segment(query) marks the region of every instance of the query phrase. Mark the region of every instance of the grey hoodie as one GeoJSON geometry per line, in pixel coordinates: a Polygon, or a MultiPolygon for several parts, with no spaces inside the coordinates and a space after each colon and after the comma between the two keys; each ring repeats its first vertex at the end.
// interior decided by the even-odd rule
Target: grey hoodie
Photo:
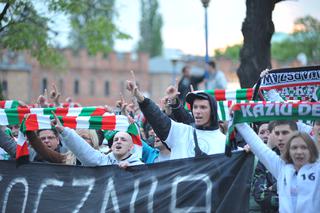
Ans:
{"type": "Polygon", "coordinates": [[[62,141],[63,145],[67,147],[70,151],[74,153],[77,159],[85,166],[97,166],[112,165],[116,165],[120,163],[121,161],[125,161],[129,163],[129,166],[140,165],[144,163],[137,157],[138,156],[133,154],[131,155],[127,158],[120,161],[117,160],[113,154],[114,153],[110,153],[107,155],[104,154],[90,146],[84,139],[77,134],[75,130],[65,127],[62,133],[61,132],[62,141]]]}

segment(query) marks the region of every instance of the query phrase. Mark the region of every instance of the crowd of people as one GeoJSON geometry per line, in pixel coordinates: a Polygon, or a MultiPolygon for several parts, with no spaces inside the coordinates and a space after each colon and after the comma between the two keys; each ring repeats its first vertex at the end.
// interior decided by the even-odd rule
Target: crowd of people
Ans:
{"type": "MultiPolygon", "coordinates": [[[[140,136],[142,140],[142,157],[134,152],[133,135],[127,131],[111,131],[80,129],[73,129],[63,126],[59,119],[55,115],[51,124],[55,128],[35,131],[27,131],[26,135],[29,143],[29,161],[75,165],[90,166],[117,165],[123,168],[130,166],[155,163],[169,160],[203,156],[225,152],[226,131],[225,126],[221,126],[217,111],[217,103],[214,97],[206,93],[189,90],[190,84],[200,82],[205,76],[198,79],[190,78],[189,67],[185,67],[179,86],[169,86],[163,99],[159,104],[144,96],[138,87],[133,71],[132,78],[127,81],[126,88],[137,102],[126,103],[123,98],[115,104],[115,107],[105,106],[106,110],[113,113],[120,108],[121,114],[128,117],[129,122],[137,122],[140,128],[140,136]],[[184,107],[184,101],[190,105],[191,111],[186,111],[184,107]]],[[[245,123],[236,124],[236,130],[246,145],[238,144],[233,151],[251,151],[256,155],[251,191],[252,198],[257,206],[251,205],[251,212],[318,212],[320,208],[320,165],[319,161],[320,139],[320,120],[315,120],[311,126],[295,121],[272,121],[268,123],[256,123],[252,126],[245,123]]],[[[0,132],[0,144],[3,160],[14,159],[16,155],[16,140],[18,136],[19,126],[2,126],[0,132]]],[[[62,106],[59,102],[59,93],[54,86],[48,98],[44,95],[40,95],[36,107],[48,107],[52,103],[55,107],[62,106]]],[[[282,101],[274,89],[268,93],[271,100],[282,101]]],[[[214,66],[210,61],[209,66],[214,66]]],[[[224,84],[220,79],[220,83],[224,84]]]]}

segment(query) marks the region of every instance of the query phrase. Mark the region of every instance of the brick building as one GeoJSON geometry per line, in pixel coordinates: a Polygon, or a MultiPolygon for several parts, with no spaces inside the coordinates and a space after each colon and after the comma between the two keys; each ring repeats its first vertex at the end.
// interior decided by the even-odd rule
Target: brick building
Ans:
{"type": "MultiPolygon", "coordinates": [[[[175,64],[173,64],[169,58],[161,57],[157,57],[150,59],[149,63],[150,83],[150,95],[152,99],[158,102],[159,99],[165,95],[165,90],[172,82],[173,75],[174,76],[179,79],[181,78],[181,71],[184,65],[191,65],[191,74],[201,76],[204,72],[203,63],[204,65],[204,58],[191,56],[192,57],[181,57],[180,61],[175,64]]],[[[234,61],[230,59],[223,57],[218,57],[214,59],[217,65],[217,69],[222,71],[226,77],[228,84],[227,89],[236,89],[240,88],[240,83],[236,71],[240,65],[239,61],[234,61]]],[[[272,67],[275,69],[279,68],[292,67],[297,67],[302,66],[301,63],[296,60],[291,61],[287,63],[281,63],[273,59],[272,62],[272,67]]],[[[204,83],[199,84],[199,89],[205,89],[204,83]]]]}
{"type": "Polygon", "coordinates": [[[140,53],[136,58],[129,53],[120,54],[112,52],[106,58],[101,54],[94,56],[89,56],[85,50],[82,50],[75,56],[71,50],[64,50],[63,53],[69,65],[66,71],[58,71],[48,70],[41,67],[37,61],[31,58],[26,53],[14,53],[7,51],[3,51],[0,56],[0,78],[4,93],[7,99],[13,99],[25,101],[27,103],[34,103],[39,95],[42,94],[45,88],[51,90],[52,83],[55,83],[62,96],[60,101],[63,102],[66,97],[72,97],[75,102],[78,102],[85,106],[108,104],[113,105],[116,100],[119,100],[121,93],[128,96],[125,86],[125,81],[131,78],[130,70],[134,70],[142,91],[147,91],[149,87],[148,62],[148,55],[140,53]]]}
{"type": "MultiPolygon", "coordinates": [[[[3,93],[7,99],[23,100],[27,103],[34,103],[45,88],[51,90],[51,84],[55,83],[59,91],[62,93],[61,102],[67,97],[72,97],[75,102],[78,102],[85,106],[94,105],[102,105],[106,104],[113,105],[119,98],[122,92],[128,99],[129,95],[125,88],[125,81],[131,78],[129,70],[135,70],[136,78],[142,90],[149,94],[152,100],[158,102],[160,98],[165,95],[165,90],[172,82],[174,76],[180,79],[182,67],[188,64],[192,67],[191,72],[195,75],[202,75],[204,71],[202,67],[204,58],[189,58],[181,60],[174,65],[169,58],[161,57],[153,58],[149,60],[148,55],[140,53],[136,58],[129,53],[120,54],[112,52],[106,58],[99,54],[93,57],[89,56],[84,49],[75,56],[71,50],[64,50],[63,54],[66,58],[69,64],[67,71],[57,71],[47,70],[40,66],[38,62],[34,59],[30,58],[27,54],[4,51],[0,53],[0,82],[2,83],[3,93]]],[[[215,59],[219,69],[223,71],[228,81],[228,89],[233,89],[240,88],[239,81],[236,73],[239,63],[222,57],[215,59]]],[[[299,62],[295,61],[285,64],[272,60],[272,66],[275,68],[301,66],[299,62]]],[[[204,85],[199,85],[199,89],[204,89],[204,85]]]]}

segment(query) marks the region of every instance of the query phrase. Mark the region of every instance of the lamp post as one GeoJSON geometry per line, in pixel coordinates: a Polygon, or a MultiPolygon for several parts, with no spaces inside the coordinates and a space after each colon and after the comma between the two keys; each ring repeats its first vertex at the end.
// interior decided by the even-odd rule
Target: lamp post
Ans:
{"type": "Polygon", "coordinates": [[[176,65],[178,61],[178,58],[175,57],[171,59],[172,67],[173,67],[172,72],[172,85],[175,85],[176,77],[176,65]]]}
{"type": "Polygon", "coordinates": [[[205,10],[205,48],[206,46],[205,62],[207,63],[209,62],[208,49],[208,26],[207,13],[207,9],[209,5],[210,0],[201,0],[202,3],[205,10]]]}

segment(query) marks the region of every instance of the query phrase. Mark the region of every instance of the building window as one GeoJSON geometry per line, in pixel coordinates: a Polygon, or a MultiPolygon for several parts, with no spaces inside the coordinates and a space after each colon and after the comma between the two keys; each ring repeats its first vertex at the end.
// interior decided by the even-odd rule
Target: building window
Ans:
{"type": "Polygon", "coordinates": [[[9,97],[8,96],[8,84],[7,80],[3,80],[2,83],[1,87],[2,85],[2,93],[5,98],[9,97]]]}
{"type": "Polygon", "coordinates": [[[90,93],[91,96],[95,95],[95,81],[92,79],[90,82],[89,88],[90,87],[89,89],[90,93]]]}
{"type": "Polygon", "coordinates": [[[80,91],[79,93],[79,80],[75,80],[74,83],[74,95],[79,95],[80,91]]]}
{"type": "Polygon", "coordinates": [[[63,79],[59,79],[58,86],[58,91],[62,96],[64,93],[64,83],[63,79]]]}
{"type": "Polygon", "coordinates": [[[47,88],[47,85],[48,83],[46,78],[43,78],[42,81],[41,90],[41,94],[45,94],[44,93],[47,88]]]}
{"type": "Polygon", "coordinates": [[[109,87],[109,81],[105,81],[104,88],[104,94],[105,96],[109,96],[110,92],[109,87]]]}

